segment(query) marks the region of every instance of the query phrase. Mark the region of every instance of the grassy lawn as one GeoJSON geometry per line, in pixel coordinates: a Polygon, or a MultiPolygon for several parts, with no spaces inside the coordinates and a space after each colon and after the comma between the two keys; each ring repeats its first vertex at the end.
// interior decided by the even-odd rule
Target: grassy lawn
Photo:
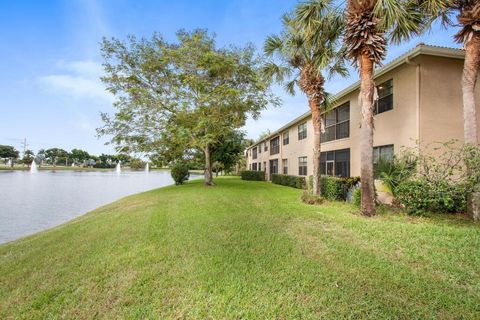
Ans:
{"type": "Polygon", "coordinates": [[[403,318],[480,319],[480,227],[454,217],[410,218],[400,215],[381,215],[374,218],[364,218],[354,214],[355,209],[348,204],[334,203],[321,206],[307,206],[299,201],[300,191],[263,182],[245,182],[235,178],[218,178],[216,187],[206,188],[198,180],[179,187],[172,186],[129,197],[96,210],[60,227],[0,246],[0,318],[63,318],[242,319],[403,318]]]}

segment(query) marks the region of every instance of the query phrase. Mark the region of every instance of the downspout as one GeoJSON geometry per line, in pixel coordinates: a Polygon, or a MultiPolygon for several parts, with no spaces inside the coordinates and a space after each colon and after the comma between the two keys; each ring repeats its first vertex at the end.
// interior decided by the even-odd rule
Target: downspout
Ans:
{"type": "Polygon", "coordinates": [[[421,143],[421,132],[420,128],[421,124],[421,118],[420,107],[421,99],[420,101],[421,94],[420,79],[421,75],[420,70],[420,64],[415,62],[411,60],[409,56],[408,55],[405,59],[406,64],[408,65],[415,66],[416,68],[416,136],[418,140],[416,143],[421,143]]]}

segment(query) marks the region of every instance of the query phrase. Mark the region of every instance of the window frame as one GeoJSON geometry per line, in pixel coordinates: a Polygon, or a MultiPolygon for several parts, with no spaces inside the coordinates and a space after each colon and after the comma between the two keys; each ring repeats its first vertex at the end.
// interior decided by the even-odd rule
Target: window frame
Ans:
{"type": "Polygon", "coordinates": [[[379,159],[382,158],[381,151],[383,149],[391,148],[391,156],[385,158],[391,158],[387,160],[393,160],[395,148],[394,149],[394,144],[386,144],[388,145],[383,145],[377,146],[373,148],[373,163],[374,165],[378,163],[379,159]],[[378,156],[375,155],[376,150],[378,150],[378,156]]]}
{"type": "Polygon", "coordinates": [[[338,176],[345,177],[350,177],[351,171],[350,173],[351,161],[351,152],[350,148],[341,149],[321,152],[320,159],[320,169],[322,175],[326,175],[327,171],[328,163],[333,163],[333,176],[340,177],[338,176]],[[338,168],[341,164],[346,162],[346,167],[345,171],[346,171],[344,175],[337,174],[338,168]],[[337,153],[342,153],[347,151],[348,155],[348,160],[338,160],[337,157],[338,157],[337,153]]]}
{"type": "Polygon", "coordinates": [[[252,150],[252,159],[255,159],[253,160],[257,159],[257,147],[254,147],[252,150]]]}
{"type": "Polygon", "coordinates": [[[307,122],[302,122],[304,123],[299,124],[297,128],[298,134],[298,141],[303,140],[307,138],[307,122]]]}
{"type": "Polygon", "coordinates": [[[288,145],[289,143],[289,131],[285,131],[282,135],[282,141],[283,145],[288,145]]]}
{"type": "Polygon", "coordinates": [[[350,101],[348,101],[343,104],[337,107],[326,113],[322,114],[322,119],[325,127],[325,133],[321,134],[321,143],[333,141],[341,139],[346,139],[350,137],[350,101]],[[347,124],[348,131],[347,135],[343,137],[338,137],[338,126],[347,124]],[[348,108],[348,119],[339,121],[339,114],[338,110],[346,107],[348,108]],[[327,116],[332,113],[336,114],[335,115],[335,123],[327,125],[327,116]],[[327,133],[329,130],[333,130],[334,135],[333,139],[327,139],[328,136],[327,133]]]}
{"type": "Polygon", "coordinates": [[[278,136],[270,140],[270,155],[275,155],[280,153],[280,136],[278,136]],[[273,143],[276,142],[276,144],[273,143]]]}
{"type": "Polygon", "coordinates": [[[288,173],[288,159],[282,159],[282,170],[283,174],[287,175],[288,173]]]}
{"type": "Polygon", "coordinates": [[[377,92],[379,92],[379,88],[383,85],[388,86],[387,88],[390,89],[391,92],[382,96],[379,94],[374,104],[374,115],[380,114],[394,109],[394,104],[393,97],[394,99],[393,92],[394,87],[393,84],[393,78],[380,83],[376,88],[377,92]],[[380,112],[378,110],[380,102],[380,100],[384,99],[388,99],[387,98],[391,99],[391,104],[389,108],[380,112]]]}
{"type": "Polygon", "coordinates": [[[307,176],[308,172],[308,160],[307,156],[301,156],[303,157],[298,157],[298,175],[301,176],[307,176]]]}

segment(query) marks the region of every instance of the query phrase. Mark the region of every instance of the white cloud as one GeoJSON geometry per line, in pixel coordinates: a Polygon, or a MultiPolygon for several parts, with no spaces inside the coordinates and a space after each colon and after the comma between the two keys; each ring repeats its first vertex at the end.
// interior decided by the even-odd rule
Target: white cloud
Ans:
{"type": "Polygon", "coordinates": [[[76,99],[88,99],[99,100],[102,102],[112,103],[114,99],[113,95],[105,90],[105,87],[100,78],[102,74],[102,67],[99,63],[89,60],[77,61],[68,62],[60,61],[57,63],[58,73],[42,76],[38,78],[39,84],[48,92],[52,94],[61,95],[76,99]]]}

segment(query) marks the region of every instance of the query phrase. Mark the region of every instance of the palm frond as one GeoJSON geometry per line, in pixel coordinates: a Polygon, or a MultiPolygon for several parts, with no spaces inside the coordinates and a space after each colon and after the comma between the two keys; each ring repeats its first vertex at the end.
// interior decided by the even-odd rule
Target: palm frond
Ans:
{"type": "Polygon", "coordinates": [[[262,68],[262,72],[267,78],[272,79],[279,83],[284,81],[287,78],[291,77],[292,73],[292,71],[289,67],[280,65],[273,62],[267,62],[262,68]]]}
{"type": "Polygon", "coordinates": [[[323,100],[320,105],[322,112],[328,112],[335,108],[337,105],[338,104],[335,95],[332,94],[328,92],[324,92],[323,96],[323,100]]]}
{"type": "Polygon", "coordinates": [[[290,81],[289,81],[284,84],[284,90],[291,95],[295,95],[295,87],[297,84],[297,80],[295,79],[290,81]]]}
{"type": "Polygon", "coordinates": [[[272,36],[268,36],[264,44],[264,53],[268,56],[272,56],[276,54],[276,53],[281,54],[282,49],[283,51],[284,42],[280,36],[276,35],[270,35],[272,36]]]}

